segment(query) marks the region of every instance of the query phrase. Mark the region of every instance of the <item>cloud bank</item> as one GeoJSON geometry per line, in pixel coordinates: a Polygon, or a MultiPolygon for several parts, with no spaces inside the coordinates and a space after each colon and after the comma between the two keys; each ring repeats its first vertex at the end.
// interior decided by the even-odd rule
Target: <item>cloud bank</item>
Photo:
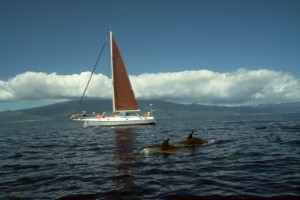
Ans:
{"type": "MultiPolygon", "coordinates": [[[[294,101],[300,101],[300,80],[291,75],[282,72],[269,70],[252,70],[241,69],[228,73],[219,73],[207,70],[188,71],[150,74],[143,74],[136,76],[130,76],[133,89],[138,99],[149,99],[164,100],[185,103],[193,103],[217,105],[247,105],[265,103],[280,103],[294,101]]],[[[80,98],[84,90],[91,72],[84,72],[79,74],[67,75],[59,75],[55,73],[48,74],[40,72],[27,72],[18,75],[6,81],[0,81],[0,102],[27,100],[46,100],[50,99],[55,100],[76,99],[80,98]]],[[[109,98],[111,95],[111,79],[103,74],[95,74],[86,93],[86,97],[109,98]]]]}

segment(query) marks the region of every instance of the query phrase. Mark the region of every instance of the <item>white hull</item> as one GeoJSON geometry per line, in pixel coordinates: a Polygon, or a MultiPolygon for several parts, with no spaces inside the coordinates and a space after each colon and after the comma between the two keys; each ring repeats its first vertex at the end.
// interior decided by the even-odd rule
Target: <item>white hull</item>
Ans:
{"type": "Polygon", "coordinates": [[[121,117],[117,116],[119,117],[115,117],[95,118],[84,118],[74,119],[72,120],[78,121],[82,121],[84,122],[83,127],[92,127],[111,126],[121,126],[140,125],[149,125],[157,123],[153,117],[143,117],[133,116],[121,117]]]}

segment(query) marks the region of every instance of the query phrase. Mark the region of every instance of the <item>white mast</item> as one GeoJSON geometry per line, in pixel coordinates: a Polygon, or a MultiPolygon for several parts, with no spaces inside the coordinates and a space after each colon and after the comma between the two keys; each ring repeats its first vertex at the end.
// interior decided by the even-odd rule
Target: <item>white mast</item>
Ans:
{"type": "Polygon", "coordinates": [[[113,108],[113,112],[115,112],[115,102],[114,87],[114,77],[113,73],[114,75],[113,66],[113,53],[112,38],[112,31],[110,31],[110,46],[111,62],[111,69],[112,85],[112,90],[113,88],[112,93],[112,100],[113,108]]]}

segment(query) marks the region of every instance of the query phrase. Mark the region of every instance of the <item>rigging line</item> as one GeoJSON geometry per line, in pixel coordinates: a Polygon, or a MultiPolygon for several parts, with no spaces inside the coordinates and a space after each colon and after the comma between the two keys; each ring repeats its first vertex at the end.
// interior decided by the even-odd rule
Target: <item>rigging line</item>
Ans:
{"type": "Polygon", "coordinates": [[[84,91],[79,102],[77,106],[75,114],[76,113],[77,113],[80,106],[81,106],[83,98],[85,94],[89,84],[95,71],[96,67],[97,66],[101,56],[107,43],[109,36],[110,35],[108,35],[102,48],[95,64],[92,72],[86,86],[84,91]]]}

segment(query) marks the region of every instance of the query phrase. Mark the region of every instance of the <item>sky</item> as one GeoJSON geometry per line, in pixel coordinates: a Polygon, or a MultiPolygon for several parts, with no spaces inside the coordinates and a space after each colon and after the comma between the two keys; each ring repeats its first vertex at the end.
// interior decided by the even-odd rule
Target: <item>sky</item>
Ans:
{"type": "MultiPolygon", "coordinates": [[[[44,105],[51,103],[80,98],[102,47],[111,29],[118,44],[137,98],[163,100],[185,103],[195,103],[211,105],[250,105],[264,103],[279,103],[300,101],[300,1],[292,0],[124,0],[0,0],[0,111],[26,108],[44,105]]],[[[110,73],[109,48],[105,49],[86,96],[106,98],[110,95],[109,86],[110,73]]]]}

